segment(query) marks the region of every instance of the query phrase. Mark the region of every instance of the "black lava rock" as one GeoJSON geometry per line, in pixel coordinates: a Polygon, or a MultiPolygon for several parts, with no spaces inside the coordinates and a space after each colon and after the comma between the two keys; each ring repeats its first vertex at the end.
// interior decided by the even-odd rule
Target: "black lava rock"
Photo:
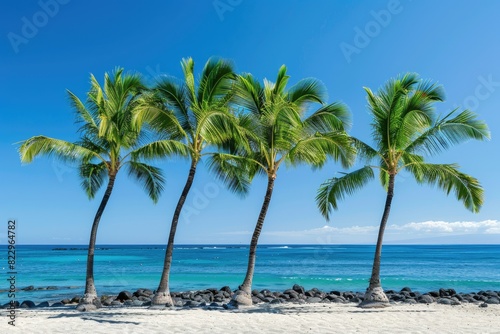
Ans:
{"type": "Polygon", "coordinates": [[[485,303],[490,304],[496,304],[496,305],[500,304],[500,302],[499,298],[495,297],[490,297],[489,299],[485,301],[485,303]]]}
{"type": "Polygon", "coordinates": [[[33,308],[35,307],[35,303],[34,302],[30,300],[26,300],[21,303],[19,307],[22,308],[33,308]]]}
{"type": "Polygon", "coordinates": [[[229,286],[225,286],[221,288],[220,291],[227,292],[228,294],[232,294],[232,291],[230,287],[229,286]]]}
{"type": "Polygon", "coordinates": [[[118,295],[116,299],[121,301],[122,302],[127,300],[132,299],[133,295],[133,294],[128,291],[121,291],[118,295]]]}
{"type": "Polygon", "coordinates": [[[49,303],[46,301],[40,303],[35,307],[39,308],[42,308],[49,307],[49,303]]]}
{"type": "Polygon", "coordinates": [[[429,304],[434,302],[435,301],[433,297],[432,296],[428,294],[425,294],[421,296],[420,297],[418,300],[419,303],[425,303],[429,304]]]}
{"type": "Polygon", "coordinates": [[[291,288],[295,291],[300,294],[305,294],[305,291],[303,287],[297,284],[296,284],[291,288]]]}

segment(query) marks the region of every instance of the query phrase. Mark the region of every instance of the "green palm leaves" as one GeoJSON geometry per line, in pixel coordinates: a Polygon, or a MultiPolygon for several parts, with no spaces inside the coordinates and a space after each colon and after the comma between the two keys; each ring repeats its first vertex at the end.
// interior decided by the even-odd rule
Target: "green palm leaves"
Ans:
{"type": "Polygon", "coordinates": [[[180,196],[172,218],[168,243],[166,249],[163,271],[153,304],[173,304],[169,292],[169,276],[173,253],[174,241],[179,218],[184,204],[194,180],[197,165],[203,156],[209,156],[209,166],[227,182],[230,190],[240,193],[247,192],[248,186],[244,171],[236,168],[226,162],[227,157],[224,153],[226,148],[240,146],[244,133],[236,116],[231,111],[229,107],[235,76],[231,65],[228,61],[212,58],[207,61],[203,69],[199,80],[195,80],[194,67],[194,61],[190,58],[182,60],[181,64],[184,76],[183,80],[169,77],[161,78],[151,92],[143,96],[140,109],[135,118],[137,125],[145,122],[162,137],[175,142],[169,149],[181,153],[185,153],[190,157],[191,165],[184,188],[180,196]]]}
{"type": "Polygon", "coordinates": [[[372,118],[373,139],[375,144],[373,148],[360,140],[352,138],[360,158],[370,164],[354,172],[328,180],[320,187],[316,200],[322,214],[329,220],[332,209],[337,209],[337,201],[359,189],[375,176],[371,168],[378,169],[382,185],[387,188],[390,175],[395,175],[404,170],[410,172],[418,183],[436,185],[447,193],[453,192],[458,200],[462,201],[467,209],[477,213],[483,202],[483,191],[478,181],[472,177],[460,172],[456,164],[443,165],[426,163],[424,157],[435,155],[455,145],[471,139],[482,140],[489,138],[489,132],[485,123],[477,119],[475,114],[468,110],[461,111],[455,110],[440,119],[434,110],[434,103],[445,100],[442,87],[427,81],[421,80],[416,74],[410,73],[388,82],[376,95],[370,89],[365,88],[372,118]],[[373,160],[376,165],[371,165],[373,160]]]}
{"type": "Polygon", "coordinates": [[[364,186],[369,181],[374,178],[374,173],[372,167],[366,166],[350,173],[344,173],[342,177],[333,178],[328,180],[320,186],[316,199],[320,211],[327,220],[330,218],[330,213],[331,209],[338,209],[337,201],[344,199],[344,197],[351,195],[364,186]]]}
{"type": "Polygon", "coordinates": [[[340,103],[324,104],[326,95],[324,86],[318,81],[314,79],[303,79],[287,91],[286,88],[289,78],[286,72],[286,67],[282,66],[279,70],[275,83],[265,80],[263,86],[249,74],[239,76],[234,101],[248,112],[244,117],[248,118],[247,122],[250,135],[248,136],[250,151],[242,154],[269,175],[275,174],[283,162],[293,165],[304,163],[320,168],[330,156],[341,161],[344,166],[349,166],[353,157],[353,150],[346,135],[345,130],[350,124],[350,116],[346,106],[340,103]],[[311,108],[313,103],[320,104],[319,108],[311,113],[311,108]]]}
{"type": "Polygon", "coordinates": [[[405,169],[419,182],[437,186],[447,193],[453,192],[456,198],[463,203],[465,207],[473,212],[478,212],[483,202],[483,189],[475,178],[459,171],[457,164],[433,164],[425,162],[425,157],[439,153],[453,145],[472,139],[482,140],[490,137],[486,124],[476,119],[476,115],[467,110],[459,112],[455,110],[444,117],[440,119],[434,109],[434,103],[444,100],[442,87],[427,81],[420,80],[416,74],[410,73],[389,81],[376,95],[370,89],[365,88],[372,118],[372,134],[375,148],[355,138],[351,138],[360,158],[366,161],[367,165],[357,170],[329,180],[320,186],[316,198],[317,204],[322,214],[329,220],[331,211],[338,208],[338,201],[360,189],[375,176],[373,169],[378,169],[380,181],[387,192],[385,206],[380,225],[370,283],[361,306],[366,307],[382,307],[390,305],[380,284],[380,269],[383,238],[391,207],[394,192],[395,176],[405,169]]]}
{"type": "Polygon", "coordinates": [[[116,175],[121,168],[125,166],[128,170],[130,175],[141,183],[151,198],[156,202],[162,190],[164,180],[159,169],[154,168],[139,160],[143,157],[151,158],[164,156],[170,154],[170,150],[161,150],[152,143],[143,144],[141,127],[133,123],[133,118],[139,106],[139,94],[146,89],[138,75],[124,74],[122,69],[117,69],[112,76],[105,74],[103,88],[98,82],[95,77],[91,75],[91,88],[87,95],[87,99],[83,103],[73,92],[68,91],[72,107],[76,110],[77,121],[80,126],[81,139],[74,143],[42,136],[35,136],[23,142],[20,148],[21,161],[29,163],[38,155],[54,156],[65,161],[75,161],[79,163],[79,174],[82,180],[82,185],[89,198],[93,198],[104,182],[107,177],[116,175]],[[146,150],[150,154],[143,154],[146,150]]]}
{"type": "Polygon", "coordinates": [[[157,158],[185,151],[170,140],[161,140],[150,143],[146,142],[141,123],[135,122],[135,115],[142,106],[141,93],[146,90],[138,75],[123,74],[123,69],[117,69],[112,76],[105,74],[103,88],[97,81],[95,77],[91,75],[91,87],[84,103],[74,93],[68,92],[80,126],[80,140],[75,143],[43,136],[33,137],[23,142],[19,149],[22,162],[31,162],[38,155],[54,156],[65,161],[73,161],[79,163],[79,174],[82,186],[89,198],[93,198],[108,178],[107,187],[93,221],[88,249],[85,294],[78,307],[79,310],[91,310],[101,306],[95,288],[93,271],[94,253],[99,222],[111,195],[118,172],[125,166],[129,175],[140,183],[153,201],[157,202],[163,188],[164,179],[159,168],[146,164],[141,158],[157,158]]]}
{"type": "Polygon", "coordinates": [[[192,158],[198,160],[203,149],[209,145],[220,145],[237,137],[239,132],[235,116],[231,113],[227,105],[231,95],[234,76],[232,66],[229,62],[213,58],[208,61],[203,68],[199,82],[196,82],[194,72],[194,61],[190,58],[181,61],[184,79],[182,80],[170,77],[160,78],[152,93],[143,98],[140,112],[136,116],[136,123],[148,122],[153,129],[168,137],[181,143],[192,158]]]}
{"type": "Polygon", "coordinates": [[[426,183],[431,185],[435,185],[443,190],[448,194],[452,191],[457,199],[457,200],[461,201],[467,209],[473,212],[478,212],[483,203],[483,190],[479,183],[479,181],[473,177],[459,171],[459,166],[456,164],[435,164],[417,163],[419,164],[408,165],[407,169],[415,178],[418,183],[422,184],[426,183]]]}
{"type": "Polygon", "coordinates": [[[279,68],[275,83],[264,79],[263,86],[249,74],[238,76],[233,101],[234,105],[243,109],[239,119],[240,124],[246,131],[246,147],[240,147],[235,155],[219,155],[211,166],[220,178],[231,187],[247,187],[247,179],[227,178],[236,170],[243,170],[250,180],[258,172],[268,177],[267,189],[250,244],[247,272],[243,283],[233,299],[234,304],[252,305],[250,294],[255,265],[257,245],[271,199],[277,172],[283,162],[290,165],[295,165],[304,163],[318,168],[323,166],[330,156],[347,167],[351,164],[354,151],[345,130],[349,123],[349,114],[346,107],[341,103],[325,104],[325,87],[316,79],[303,79],[287,90],[289,77],[286,72],[286,66],[279,68]],[[313,104],[319,104],[319,109],[312,110],[313,104]]]}

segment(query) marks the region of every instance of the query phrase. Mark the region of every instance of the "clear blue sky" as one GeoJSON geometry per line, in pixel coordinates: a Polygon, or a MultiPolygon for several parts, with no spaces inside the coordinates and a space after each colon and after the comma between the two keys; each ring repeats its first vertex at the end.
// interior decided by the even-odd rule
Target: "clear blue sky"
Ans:
{"type": "MultiPolygon", "coordinates": [[[[77,128],[66,94],[66,88],[83,98],[89,87],[90,72],[101,81],[105,71],[111,71],[117,66],[142,73],[150,80],[157,74],[181,75],[179,62],[184,57],[193,56],[199,70],[208,58],[215,55],[233,60],[238,71],[273,80],[280,65],[287,64],[292,83],[304,77],[317,77],[328,87],[330,102],[340,100],[348,105],[353,115],[353,135],[370,142],[369,120],[363,86],[377,89],[390,78],[404,72],[413,71],[444,85],[448,100],[437,107],[443,114],[456,106],[470,107],[491,126],[492,138],[490,142],[469,142],[451,149],[432,161],[459,163],[464,171],[478,178],[485,187],[485,205],[479,214],[471,214],[456,200],[435,189],[418,185],[404,174],[399,176],[386,238],[387,242],[454,243],[471,242],[496,243],[500,242],[500,179],[498,172],[500,144],[497,138],[500,128],[500,24],[498,17],[500,1],[485,1],[399,1],[289,1],[212,0],[206,1],[112,1],[43,0],[39,1],[10,1],[1,3],[0,90],[2,117],[0,124],[2,166],[0,170],[0,242],[5,243],[7,219],[18,220],[18,242],[26,244],[85,244],[101,194],[90,202],[82,191],[75,168],[47,158],[41,158],[29,165],[21,166],[15,143],[39,134],[75,141],[77,128]]],[[[316,208],[314,198],[320,183],[342,170],[333,162],[315,173],[306,167],[280,170],[261,239],[261,243],[375,243],[377,227],[386,195],[376,181],[357,194],[343,201],[331,222],[326,223],[316,208]]],[[[227,191],[201,166],[178,228],[176,243],[249,243],[265,190],[265,180],[255,180],[247,198],[240,199],[227,191]]],[[[170,160],[157,164],[164,169],[167,181],[165,192],[157,205],[153,205],[139,186],[121,175],[101,222],[97,243],[166,243],[172,212],[186,178],[189,165],[184,161],[170,160]]]]}

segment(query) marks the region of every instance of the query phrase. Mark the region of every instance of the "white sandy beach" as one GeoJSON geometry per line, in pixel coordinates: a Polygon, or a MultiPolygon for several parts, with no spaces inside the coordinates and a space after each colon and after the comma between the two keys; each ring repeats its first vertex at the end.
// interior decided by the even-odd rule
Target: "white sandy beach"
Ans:
{"type": "Polygon", "coordinates": [[[7,310],[1,310],[0,333],[124,333],[278,333],[454,333],[500,333],[500,305],[492,305],[484,309],[471,304],[456,306],[433,304],[428,305],[424,304],[410,305],[404,304],[394,305],[388,308],[367,310],[359,308],[352,304],[284,304],[260,306],[237,310],[171,309],[157,310],[127,307],[117,308],[104,308],[92,313],[83,313],[70,309],[41,309],[35,310],[17,309],[15,327],[8,325],[7,310]]]}

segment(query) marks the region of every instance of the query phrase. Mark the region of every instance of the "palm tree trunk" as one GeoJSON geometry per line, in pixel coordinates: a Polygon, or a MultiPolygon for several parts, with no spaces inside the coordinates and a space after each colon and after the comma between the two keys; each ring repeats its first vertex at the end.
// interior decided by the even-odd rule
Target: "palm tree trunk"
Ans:
{"type": "Polygon", "coordinates": [[[193,183],[198,160],[193,159],[191,165],[187,180],[178,202],[172,219],[169,237],[164,261],[164,265],[162,274],[159,285],[152,301],[152,305],[165,305],[169,306],[173,305],[169,289],[169,277],[172,260],[175,236],[179,218],[187,196],[193,183]]]}
{"type": "Polygon", "coordinates": [[[255,228],[252,237],[250,245],[248,263],[246,275],[243,284],[239,287],[239,291],[233,298],[238,304],[247,305],[252,305],[251,294],[251,290],[256,259],[256,254],[259,236],[260,236],[264,222],[271,199],[276,176],[271,174],[268,178],[267,190],[255,228]]]}
{"type": "Polygon", "coordinates": [[[98,298],[94,282],[94,257],[96,240],[99,223],[106,206],[111,195],[116,177],[116,175],[110,175],[108,184],[105,192],[97,211],[92,225],[88,249],[87,261],[85,293],[79,305],[94,305],[97,307],[101,307],[100,302],[98,298]]]}
{"type": "Polygon", "coordinates": [[[371,276],[369,285],[363,302],[361,306],[375,306],[376,303],[379,306],[386,306],[388,302],[388,299],[381,286],[380,279],[380,270],[383,238],[391,207],[392,200],[394,195],[394,191],[395,175],[391,174],[389,177],[389,182],[385,206],[380,225],[379,230],[371,276]]]}

